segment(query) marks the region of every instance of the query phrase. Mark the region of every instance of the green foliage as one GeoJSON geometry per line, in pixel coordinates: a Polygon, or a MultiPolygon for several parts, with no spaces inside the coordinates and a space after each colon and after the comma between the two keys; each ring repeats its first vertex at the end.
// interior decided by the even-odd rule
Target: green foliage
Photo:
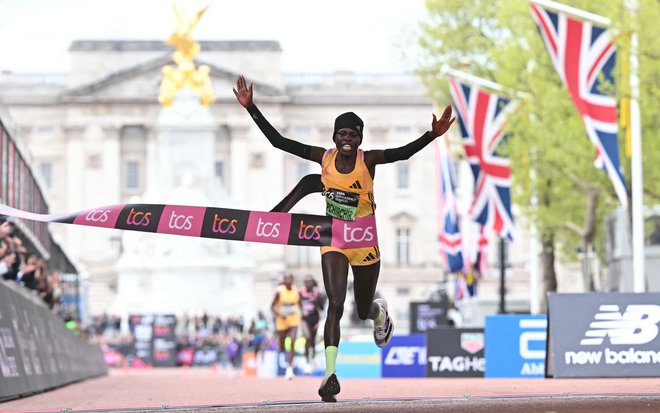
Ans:
{"type": "MultiPolygon", "coordinates": [[[[503,150],[511,157],[513,174],[512,195],[514,201],[541,231],[555,233],[558,244],[564,246],[563,260],[575,260],[575,248],[583,243],[586,214],[596,213],[596,247],[602,246],[602,223],[605,216],[619,205],[611,183],[604,172],[594,167],[595,150],[588,138],[581,120],[569,94],[552,64],[532,17],[527,1],[517,0],[482,1],[478,0],[426,0],[431,22],[422,27],[421,45],[428,54],[420,65],[420,73],[425,74],[433,96],[448,88],[446,79],[438,75],[442,64],[498,82],[512,89],[526,92],[529,96],[510,117],[508,129],[512,136],[503,150]],[[587,191],[595,191],[599,194],[597,210],[587,211],[587,191]],[[534,195],[538,200],[538,208],[531,207],[534,195]]],[[[640,0],[641,8],[635,22],[618,2],[603,2],[599,0],[574,0],[565,4],[609,17],[616,32],[625,33],[636,26],[644,29],[639,31],[641,96],[643,125],[645,189],[649,196],[660,198],[660,169],[653,167],[660,160],[659,117],[654,110],[660,99],[660,66],[657,62],[660,55],[660,3],[656,0],[640,0]]],[[[629,182],[629,161],[625,159],[625,141],[621,135],[620,154],[626,168],[624,173],[629,182]]],[[[616,38],[618,50],[628,48],[623,35],[616,38]]],[[[619,97],[629,93],[628,86],[619,84],[616,89],[619,97]]]]}
{"type": "Polygon", "coordinates": [[[420,38],[420,45],[428,52],[429,58],[425,69],[430,73],[437,73],[443,63],[452,67],[467,70],[476,75],[488,76],[492,67],[490,54],[493,50],[497,33],[501,30],[496,19],[497,9],[497,2],[490,0],[475,0],[468,2],[460,0],[451,0],[431,1],[426,2],[430,13],[430,22],[422,25],[423,37],[420,38]]]}
{"type": "MultiPolygon", "coordinates": [[[[660,105],[660,36],[660,2],[656,0],[640,0],[640,10],[636,21],[627,21],[622,30],[635,30],[638,36],[639,50],[640,106],[641,104],[644,189],[648,204],[660,204],[660,171],[657,167],[660,155],[660,115],[657,110],[660,105]]],[[[619,48],[627,46],[623,39],[619,39],[619,48]]],[[[629,159],[626,165],[629,171],[629,159]]],[[[627,93],[627,89],[623,93],[627,93]]]]}

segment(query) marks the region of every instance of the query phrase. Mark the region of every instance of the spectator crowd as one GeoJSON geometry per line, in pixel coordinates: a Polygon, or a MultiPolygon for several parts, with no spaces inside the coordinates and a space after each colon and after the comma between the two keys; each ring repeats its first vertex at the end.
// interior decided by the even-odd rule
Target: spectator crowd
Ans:
{"type": "MultiPolygon", "coordinates": [[[[249,325],[246,325],[242,316],[234,317],[211,316],[207,314],[192,317],[188,316],[178,317],[174,331],[176,343],[176,366],[216,366],[239,369],[242,365],[242,356],[245,351],[259,352],[266,349],[277,350],[277,343],[271,332],[271,322],[267,320],[263,313],[259,312],[249,325]]],[[[107,363],[114,366],[142,367],[145,363],[136,356],[136,337],[131,328],[122,328],[122,321],[119,316],[104,314],[95,316],[87,332],[94,342],[100,344],[106,354],[107,363]]]]}
{"type": "Polygon", "coordinates": [[[60,272],[48,270],[46,260],[33,251],[29,251],[22,239],[18,234],[14,222],[0,215],[0,275],[3,280],[17,283],[41,298],[50,309],[61,316],[68,322],[75,317],[75,305],[67,305],[62,298],[67,288],[62,281],[60,272]]]}

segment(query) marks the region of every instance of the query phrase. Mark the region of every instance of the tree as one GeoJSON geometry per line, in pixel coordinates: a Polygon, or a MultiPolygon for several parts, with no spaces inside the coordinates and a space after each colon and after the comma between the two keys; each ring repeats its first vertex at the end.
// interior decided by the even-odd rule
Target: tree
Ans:
{"type": "MultiPolygon", "coordinates": [[[[492,80],[512,89],[526,92],[529,96],[509,119],[508,130],[512,135],[505,149],[512,161],[513,184],[512,189],[513,198],[531,222],[537,226],[541,237],[544,284],[548,291],[556,290],[554,263],[556,258],[566,261],[576,260],[575,246],[587,249],[596,246],[602,254],[603,234],[598,229],[605,216],[619,204],[606,174],[592,166],[595,150],[589,141],[579,115],[552,64],[531,16],[528,3],[517,0],[483,1],[428,0],[430,22],[422,25],[421,45],[426,54],[419,71],[435,95],[447,88],[446,80],[439,75],[439,69],[443,63],[492,80]]],[[[658,101],[660,70],[656,67],[640,74],[643,87],[642,105],[645,143],[651,139],[649,132],[657,136],[659,119],[649,110],[649,98],[658,101]]],[[[566,2],[571,5],[610,17],[617,27],[634,27],[635,20],[624,21],[625,13],[619,4],[592,0],[566,2]]],[[[640,64],[644,65],[659,54],[658,39],[646,33],[640,36],[640,64]]],[[[640,22],[660,17],[657,4],[652,0],[643,0],[640,22]]],[[[650,153],[645,149],[645,173],[660,152],[650,153]]],[[[656,196],[659,179],[655,179],[654,186],[646,186],[647,193],[656,196]]],[[[619,88],[619,95],[627,92],[625,88],[619,88]]]]}

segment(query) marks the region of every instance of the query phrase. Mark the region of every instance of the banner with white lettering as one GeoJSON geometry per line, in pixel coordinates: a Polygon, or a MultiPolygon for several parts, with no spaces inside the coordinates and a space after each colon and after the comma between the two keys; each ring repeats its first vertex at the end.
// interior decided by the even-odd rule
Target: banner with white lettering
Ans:
{"type": "Polygon", "coordinates": [[[393,336],[389,344],[382,349],[382,355],[381,360],[383,377],[426,377],[426,338],[425,334],[410,334],[412,335],[393,336]]]}
{"type": "Polygon", "coordinates": [[[549,342],[548,359],[548,374],[557,377],[625,377],[660,376],[660,293],[587,293],[583,294],[550,294],[548,301],[549,306],[548,325],[549,342]]]}
{"type": "Polygon", "coordinates": [[[474,328],[463,328],[459,329],[447,327],[426,331],[427,343],[427,358],[426,371],[428,377],[483,377],[485,369],[484,344],[484,329],[474,328]]]}
{"type": "Polygon", "coordinates": [[[543,378],[545,374],[545,366],[547,321],[546,316],[518,315],[503,314],[499,315],[487,316],[485,323],[485,352],[486,364],[485,377],[518,378],[543,378]]]}
{"type": "Polygon", "coordinates": [[[447,316],[448,306],[448,300],[446,294],[440,294],[440,301],[416,302],[409,302],[410,334],[423,333],[429,330],[449,325],[447,316]]]}
{"type": "Polygon", "coordinates": [[[159,315],[155,316],[153,324],[153,332],[152,355],[153,363],[154,367],[176,367],[177,345],[175,332],[177,321],[176,315],[170,314],[166,315],[159,315]]]}
{"type": "Polygon", "coordinates": [[[139,366],[153,365],[153,356],[152,352],[153,342],[153,329],[154,315],[129,315],[128,321],[130,334],[134,339],[131,354],[131,364],[139,366]]]}
{"type": "Polygon", "coordinates": [[[279,244],[306,246],[332,246],[340,248],[362,248],[378,246],[375,216],[364,217],[349,221],[323,216],[282,212],[266,212],[194,206],[151,204],[121,204],[94,208],[74,213],[46,215],[27,212],[4,205],[0,205],[0,214],[29,220],[158,233],[197,237],[279,244]]]}

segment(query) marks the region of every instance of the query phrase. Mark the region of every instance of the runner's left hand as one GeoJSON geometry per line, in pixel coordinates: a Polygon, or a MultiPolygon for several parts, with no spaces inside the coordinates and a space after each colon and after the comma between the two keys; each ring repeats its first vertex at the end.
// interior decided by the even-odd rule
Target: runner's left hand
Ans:
{"type": "Polygon", "coordinates": [[[457,118],[451,118],[452,112],[451,105],[447,105],[443,112],[442,116],[438,120],[435,114],[433,114],[431,133],[431,137],[435,138],[444,134],[449,128],[455,120],[457,118]]]}

